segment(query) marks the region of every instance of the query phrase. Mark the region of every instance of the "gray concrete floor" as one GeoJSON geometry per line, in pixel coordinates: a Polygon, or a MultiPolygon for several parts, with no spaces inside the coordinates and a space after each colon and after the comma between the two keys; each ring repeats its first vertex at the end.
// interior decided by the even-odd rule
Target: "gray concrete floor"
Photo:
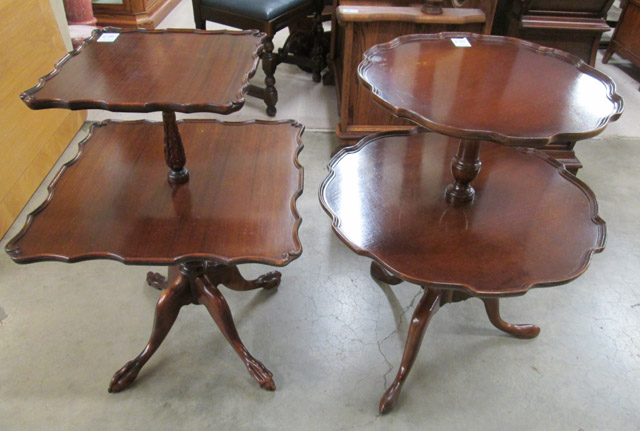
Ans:
{"type": "MultiPolygon", "coordinates": [[[[397,370],[411,315],[421,289],[406,283],[391,288],[377,283],[368,276],[369,261],[350,252],[332,233],[329,220],[318,204],[317,191],[337,140],[333,132],[336,106],[332,88],[321,88],[294,68],[283,68],[279,118],[292,117],[308,125],[300,160],[305,169],[305,192],[297,203],[303,222],[299,233],[305,250],[300,258],[283,269],[282,285],[275,291],[239,292],[224,290],[242,337],[249,350],[273,371],[278,390],[270,393],[259,389],[202,307],[186,307],[169,336],[130,389],[118,394],[106,393],[111,374],[136,355],[147,341],[159,292],[144,285],[147,268],[100,260],[75,264],[47,263],[19,266],[0,253],[0,430],[244,429],[331,430],[349,429],[532,430],[640,430],[640,237],[637,167],[640,156],[639,96],[636,70],[617,58],[609,66],[597,66],[615,79],[626,102],[626,113],[601,136],[578,144],[578,153],[585,166],[579,176],[597,193],[601,214],[608,224],[608,244],[584,275],[566,286],[535,290],[522,297],[502,301],[505,320],[539,324],[543,329],[538,339],[520,341],[495,330],[487,320],[479,299],[445,306],[434,318],[395,412],[383,417],[377,415],[377,401],[397,370]]],[[[45,186],[40,188],[1,243],[2,248],[23,224],[27,213],[44,200],[45,186]]],[[[166,21],[170,27],[190,26],[190,1],[184,0],[166,21]]],[[[257,103],[228,118],[236,121],[263,110],[257,103]]],[[[245,265],[242,269],[250,278],[270,269],[259,265],[245,265]]],[[[57,164],[70,159],[77,149],[74,141],[57,164]]],[[[106,113],[90,113],[93,120],[106,113]]],[[[43,183],[47,185],[57,166],[43,183]]]]}

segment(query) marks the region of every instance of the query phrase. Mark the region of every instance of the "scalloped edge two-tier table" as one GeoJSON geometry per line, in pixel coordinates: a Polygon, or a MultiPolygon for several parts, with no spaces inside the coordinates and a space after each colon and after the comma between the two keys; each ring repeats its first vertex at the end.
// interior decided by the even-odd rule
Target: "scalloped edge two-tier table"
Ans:
{"type": "Polygon", "coordinates": [[[555,286],[571,281],[586,270],[592,254],[604,250],[606,231],[604,221],[598,216],[597,203],[591,190],[555,160],[534,148],[568,139],[578,140],[595,136],[622,114],[622,101],[612,81],[574,56],[517,39],[461,33],[404,36],[369,49],[359,68],[359,78],[380,104],[399,117],[409,119],[432,131],[391,132],[373,135],[338,153],[329,164],[329,174],[320,188],[320,202],[332,218],[334,232],[356,253],[372,258],[371,274],[375,279],[392,285],[405,281],[423,286],[424,294],[414,312],[399,371],[380,401],[380,413],[390,412],[397,403],[401,388],[416,358],[429,320],[442,305],[475,297],[482,299],[492,325],[519,338],[534,338],[540,331],[535,325],[515,325],[504,322],[499,315],[499,298],[523,294],[533,287],[555,286]]]}
{"type": "Polygon", "coordinates": [[[48,199],[29,216],[23,229],[6,246],[6,250],[16,263],[47,261],[77,262],[92,259],[110,259],[129,264],[170,266],[170,284],[158,300],[151,337],[141,353],[114,374],[108,390],[115,393],[129,387],[170,330],[182,306],[203,303],[222,332],[262,388],[276,390],[271,371],[251,355],[239,338],[228,306],[217,285],[222,284],[233,290],[269,289],[279,285],[281,274],[274,270],[254,280],[244,280],[236,265],[251,262],[283,267],[302,253],[298,230],[301,220],[294,205],[303,188],[303,171],[298,162],[303,126],[293,121],[220,122],[213,120],[175,120],[175,112],[212,112],[226,114],[242,108],[249,77],[255,73],[264,35],[255,31],[122,31],[109,28],[106,32],[118,35],[114,43],[98,43],[103,31],[96,31],[81,47],[65,56],[37,86],[20,95],[30,108],[103,109],[130,112],[163,111],[163,122],[134,121],[93,123],[88,137],[79,144],[78,156],[63,166],[49,187],[48,199]]]}

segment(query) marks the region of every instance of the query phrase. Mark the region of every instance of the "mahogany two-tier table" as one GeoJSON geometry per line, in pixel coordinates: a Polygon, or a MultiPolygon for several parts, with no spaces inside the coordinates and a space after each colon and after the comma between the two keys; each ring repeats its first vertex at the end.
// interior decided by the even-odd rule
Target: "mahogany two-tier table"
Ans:
{"type": "MultiPolygon", "coordinates": [[[[109,29],[95,32],[82,46],[62,59],[37,85],[20,96],[30,108],[103,109],[124,112],[163,111],[163,122],[134,121],[93,123],[88,136],[80,143],[77,156],[62,167],[50,186],[47,200],[28,216],[25,226],[5,247],[14,261],[24,263],[52,260],[72,263],[92,259],[112,259],[128,264],[170,266],[169,285],[158,300],[151,338],[140,354],[114,374],[108,390],[115,393],[129,387],[167,335],[182,306],[193,303],[203,304],[252,375],[264,389],[275,390],[271,372],[248,352],[238,336],[228,305],[217,286],[221,284],[238,291],[278,286],[281,274],[275,270],[249,282],[242,277],[236,265],[253,262],[282,267],[299,256],[302,250],[298,235],[300,220],[295,203],[303,188],[302,169],[296,158],[301,147],[302,126],[292,121],[270,122],[223,122],[212,120],[176,121],[175,112],[210,112],[227,114],[242,108],[249,78],[255,73],[264,35],[255,31],[123,31],[109,29]],[[106,38],[112,42],[99,42],[104,33],[106,38]]],[[[157,275],[149,280],[158,283],[157,275]]]]}
{"type": "Polygon", "coordinates": [[[569,282],[585,271],[593,253],[603,251],[606,231],[593,192],[558,162],[535,148],[556,142],[594,137],[622,113],[623,104],[611,79],[569,54],[511,38],[460,33],[437,34],[404,36],[369,49],[359,68],[359,78],[380,104],[399,117],[409,119],[424,127],[407,132],[389,132],[367,137],[356,145],[342,150],[329,163],[329,174],[320,188],[320,201],[333,220],[333,230],[354,252],[372,258],[371,274],[376,279],[393,285],[405,281],[423,286],[424,293],[413,315],[401,363],[396,377],[380,400],[380,413],[387,413],[395,406],[403,384],[415,360],[429,320],[442,305],[475,297],[482,299],[492,325],[519,338],[537,337],[540,328],[530,324],[516,325],[504,322],[499,315],[499,298],[524,294],[533,287],[555,286],[569,282]]]}

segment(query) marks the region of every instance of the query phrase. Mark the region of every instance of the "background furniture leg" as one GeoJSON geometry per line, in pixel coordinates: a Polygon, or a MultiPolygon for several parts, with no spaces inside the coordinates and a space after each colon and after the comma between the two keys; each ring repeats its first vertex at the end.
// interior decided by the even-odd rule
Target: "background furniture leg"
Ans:
{"type": "Polygon", "coordinates": [[[490,321],[495,327],[505,332],[518,338],[527,339],[536,337],[540,333],[540,328],[534,325],[528,324],[511,324],[506,322],[500,317],[499,310],[499,299],[495,298],[481,298],[485,305],[485,308],[490,321]]]}
{"type": "Polygon", "coordinates": [[[394,381],[393,381],[380,400],[379,409],[380,414],[385,414],[391,411],[394,407],[399,397],[400,392],[403,385],[419,352],[426,328],[431,318],[439,309],[441,304],[442,294],[442,290],[425,287],[423,295],[415,310],[411,321],[402,359],[398,372],[394,381]]]}
{"type": "Polygon", "coordinates": [[[228,305],[225,299],[215,285],[213,285],[206,275],[195,278],[195,287],[197,291],[198,301],[205,306],[227,340],[232,346],[246,366],[250,375],[257,381],[262,388],[273,391],[276,387],[272,377],[272,373],[259,361],[252,356],[243,344],[238,334],[228,305]]]}
{"type": "Polygon", "coordinates": [[[267,115],[272,117],[276,115],[277,110],[275,106],[278,99],[278,94],[275,85],[276,81],[274,75],[277,62],[273,53],[274,47],[272,37],[266,37],[264,44],[264,50],[262,56],[262,65],[265,76],[265,83],[266,87],[264,91],[264,100],[267,106],[267,115]]]}
{"type": "Polygon", "coordinates": [[[129,387],[136,378],[141,369],[151,357],[162,343],[175,321],[182,306],[193,303],[193,299],[189,287],[189,280],[181,274],[168,289],[164,290],[157,303],[152,332],[149,340],[147,344],[140,354],[134,359],[126,363],[121,369],[116,372],[111,380],[108,390],[110,393],[119,392],[129,387]]]}

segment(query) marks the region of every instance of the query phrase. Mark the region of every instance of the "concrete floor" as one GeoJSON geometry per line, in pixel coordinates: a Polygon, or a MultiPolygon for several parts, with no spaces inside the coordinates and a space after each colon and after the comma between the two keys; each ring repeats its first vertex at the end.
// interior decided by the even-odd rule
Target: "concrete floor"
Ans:
{"type": "MultiPolygon", "coordinates": [[[[0,430],[244,429],[329,430],[353,429],[438,430],[640,430],[640,236],[637,166],[640,155],[640,97],[636,71],[618,57],[610,66],[597,66],[615,79],[626,102],[626,113],[601,136],[578,144],[578,153],[585,166],[579,175],[598,195],[601,216],[608,222],[608,244],[584,275],[566,286],[535,290],[522,297],[502,301],[503,316],[508,321],[538,323],[543,329],[538,339],[516,340],[492,328],[478,299],[445,306],[433,320],[395,412],[383,417],[377,415],[377,402],[397,370],[411,315],[421,289],[406,283],[391,288],[377,283],[368,276],[369,261],[350,252],[331,231],[330,221],[318,204],[317,191],[337,141],[332,131],[336,122],[334,89],[313,84],[308,76],[284,65],[278,76],[281,96],[279,118],[295,118],[308,126],[300,159],[305,169],[305,191],[297,205],[304,221],[299,232],[305,250],[300,258],[283,269],[282,285],[275,291],[241,292],[222,290],[231,306],[240,335],[250,351],[273,371],[278,391],[265,392],[251,379],[202,306],[186,307],[168,337],[129,390],[111,395],[106,390],[111,374],[136,355],[147,341],[159,292],[144,285],[147,269],[103,260],[76,264],[46,263],[18,266],[2,252],[0,263],[0,430]]],[[[173,27],[192,26],[189,0],[184,0],[162,25],[173,27]]],[[[43,185],[0,244],[4,246],[23,224],[27,214],[45,198],[43,185]]],[[[235,120],[261,116],[263,106],[249,98],[247,107],[227,119],[235,120]]],[[[250,278],[270,269],[259,265],[245,265],[242,269],[250,278]]],[[[71,158],[77,149],[74,141],[57,165],[71,158]]],[[[113,117],[112,113],[91,112],[92,119],[113,117]]]]}

